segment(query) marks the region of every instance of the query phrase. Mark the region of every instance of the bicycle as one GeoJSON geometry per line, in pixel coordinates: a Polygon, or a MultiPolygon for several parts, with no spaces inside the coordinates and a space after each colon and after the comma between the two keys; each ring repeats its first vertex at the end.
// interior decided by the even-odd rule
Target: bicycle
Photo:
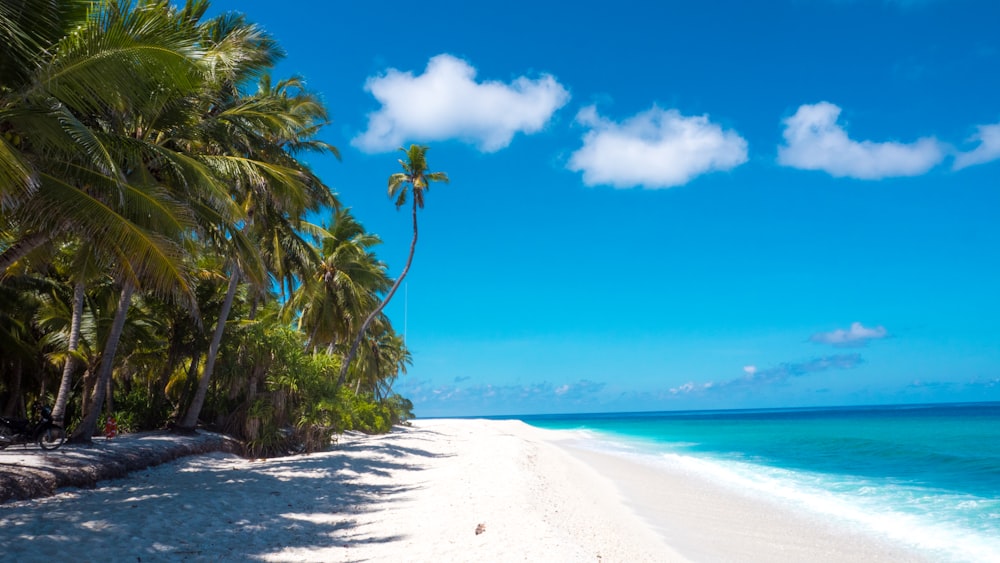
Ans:
{"type": "Polygon", "coordinates": [[[53,450],[59,448],[66,440],[65,430],[53,421],[51,408],[46,405],[38,406],[34,409],[38,414],[38,419],[33,423],[27,419],[0,417],[0,450],[15,444],[24,444],[26,448],[28,443],[35,442],[44,450],[53,450]]]}

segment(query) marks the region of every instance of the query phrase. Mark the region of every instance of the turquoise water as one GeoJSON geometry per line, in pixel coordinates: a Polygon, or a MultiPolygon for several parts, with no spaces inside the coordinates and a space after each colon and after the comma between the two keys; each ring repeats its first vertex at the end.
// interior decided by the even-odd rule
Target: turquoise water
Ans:
{"type": "Polygon", "coordinates": [[[1000,403],[796,409],[528,416],[516,417],[534,426],[552,429],[584,431],[589,447],[689,471],[754,494],[763,494],[802,509],[826,515],[858,528],[926,552],[938,560],[965,561],[1000,561],[1000,403]]]}

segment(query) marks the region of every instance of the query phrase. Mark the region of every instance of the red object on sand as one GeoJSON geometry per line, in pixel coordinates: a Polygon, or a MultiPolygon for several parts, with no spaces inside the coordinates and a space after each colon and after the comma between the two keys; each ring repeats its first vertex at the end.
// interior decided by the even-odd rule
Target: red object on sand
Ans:
{"type": "Polygon", "coordinates": [[[104,427],[104,431],[106,439],[111,439],[115,437],[118,433],[118,429],[116,421],[114,416],[108,416],[104,427]]]}

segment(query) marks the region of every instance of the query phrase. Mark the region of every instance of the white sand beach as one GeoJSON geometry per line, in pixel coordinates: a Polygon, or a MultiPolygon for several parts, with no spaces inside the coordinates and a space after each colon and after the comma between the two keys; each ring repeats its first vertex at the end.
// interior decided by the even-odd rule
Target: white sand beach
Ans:
{"type": "Polygon", "coordinates": [[[63,489],[54,497],[0,504],[0,554],[12,561],[72,560],[89,561],[593,561],[917,561],[913,553],[793,511],[715,487],[692,476],[669,475],[626,459],[576,448],[555,433],[536,429],[518,421],[454,420],[420,420],[387,436],[346,438],[329,452],[252,462],[227,453],[192,456],[101,484],[97,489],[63,489]]]}

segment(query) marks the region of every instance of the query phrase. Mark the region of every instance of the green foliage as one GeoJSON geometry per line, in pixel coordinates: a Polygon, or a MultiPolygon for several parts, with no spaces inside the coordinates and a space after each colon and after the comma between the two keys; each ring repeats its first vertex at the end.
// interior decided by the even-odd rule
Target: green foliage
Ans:
{"type": "Polygon", "coordinates": [[[387,433],[394,425],[403,423],[413,417],[412,411],[413,405],[409,400],[395,394],[391,395],[383,400],[375,400],[371,394],[357,394],[350,390],[342,388],[338,393],[339,413],[338,424],[341,431],[352,430],[370,434],[387,433]]]}
{"type": "Polygon", "coordinates": [[[412,404],[395,394],[380,402],[370,393],[358,393],[346,386],[337,389],[336,377],[341,361],[340,356],[308,351],[302,332],[281,323],[268,311],[256,321],[239,323],[225,340],[218,363],[216,384],[206,403],[203,413],[207,420],[217,420],[220,428],[246,442],[248,455],[256,457],[327,449],[336,433],[352,430],[368,433],[385,433],[394,425],[412,416],[412,404]]]}
{"type": "MultiPolygon", "coordinates": [[[[0,2],[0,36],[7,47],[0,54],[0,408],[15,415],[40,398],[63,405],[67,427],[79,422],[81,436],[100,431],[109,407],[123,432],[162,428],[184,415],[243,440],[251,456],[326,449],[338,431],[385,432],[412,416],[412,403],[390,391],[411,358],[382,310],[406,272],[394,284],[373,249],[380,241],[353,219],[331,191],[298,156],[304,151],[338,153],[318,138],[329,117],[318,96],[307,91],[301,78],[272,81],[269,74],[282,52],[271,37],[236,13],[206,19],[209,2],[198,0],[180,6],[159,0],[30,2],[0,2]],[[324,229],[306,224],[306,215],[327,212],[332,214],[324,229]],[[108,407],[94,389],[112,389],[108,407]],[[353,338],[350,354],[355,363],[342,359],[353,338]]],[[[448,180],[443,174],[427,172],[422,147],[411,147],[403,182],[421,205],[429,182],[448,180]]]]}
{"type": "Polygon", "coordinates": [[[287,452],[291,443],[291,438],[280,425],[280,421],[275,415],[275,407],[265,396],[254,401],[243,422],[243,430],[242,435],[245,444],[246,454],[251,457],[272,456],[287,452]]]}
{"type": "Polygon", "coordinates": [[[412,402],[408,399],[397,394],[392,394],[383,401],[390,413],[390,420],[393,425],[406,423],[410,419],[414,418],[412,402]]]}
{"type": "Polygon", "coordinates": [[[170,412],[169,403],[155,400],[155,395],[151,394],[147,388],[135,386],[130,389],[116,394],[115,407],[115,416],[120,432],[137,432],[162,428],[165,421],[169,419],[170,412]]]}

